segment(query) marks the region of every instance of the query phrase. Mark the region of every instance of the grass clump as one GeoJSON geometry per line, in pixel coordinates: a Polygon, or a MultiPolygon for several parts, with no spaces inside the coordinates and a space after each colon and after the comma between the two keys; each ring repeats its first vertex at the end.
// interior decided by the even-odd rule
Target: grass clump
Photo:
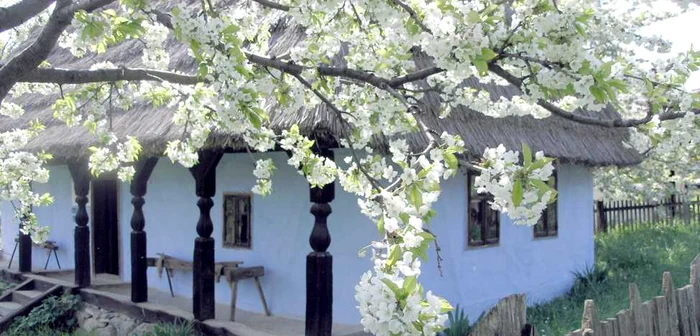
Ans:
{"type": "Polygon", "coordinates": [[[141,336],[185,336],[200,335],[195,332],[193,323],[190,321],[183,321],[178,323],[162,323],[156,324],[151,332],[146,332],[141,336]]]}
{"type": "Polygon", "coordinates": [[[690,225],[678,223],[674,225],[649,225],[634,229],[616,230],[606,234],[601,234],[596,237],[596,263],[575,272],[575,283],[567,295],[546,303],[534,306],[528,309],[528,318],[537,328],[543,336],[556,336],[563,335],[580,327],[584,299],[594,299],[599,317],[604,318],[612,317],[622,309],[629,308],[628,287],[632,281],[638,285],[643,300],[648,300],[662,293],[661,285],[663,272],[668,271],[672,274],[675,285],[679,287],[689,283],[689,265],[700,252],[700,226],[696,223],[690,225]]]}
{"type": "Polygon", "coordinates": [[[58,336],[69,335],[77,329],[78,325],[75,313],[80,307],[81,301],[80,297],[69,293],[65,293],[60,296],[52,296],[45,299],[42,304],[33,309],[27,316],[19,317],[14,320],[7,333],[9,336],[16,335],[27,335],[58,336]]]}

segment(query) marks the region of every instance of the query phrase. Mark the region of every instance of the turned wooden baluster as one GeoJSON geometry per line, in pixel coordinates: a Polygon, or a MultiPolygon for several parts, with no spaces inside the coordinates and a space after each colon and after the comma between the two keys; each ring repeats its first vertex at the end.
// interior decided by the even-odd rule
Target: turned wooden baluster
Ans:
{"type": "Polygon", "coordinates": [[[197,204],[200,214],[196,229],[199,236],[195,240],[193,263],[193,312],[196,320],[205,320],[215,318],[215,241],[211,236],[213,229],[213,225],[210,215],[210,211],[214,203],[212,199],[216,190],[216,167],[224,153],[220,151],[204,151],[199,153],[199,163],[190,169],[196,183],[196,194],[199,198],[197,204]]]}
{"type": "Polygon", "coordinates": [[[25,224],[26,218],[22,217],[20,221],[20,229],[17,243],[19,251],[19,272],[31,272],[32,268],[32,244],[31,235],[22,233],[22,229],[24,228],[25,224]]]}
{"type": "Polygon", "coordinates": [[[144,230],[145,224],[145,219],[143,211],[143,207],[145,203],[144,197],[147,192],[147,182],[158,161],[158,157],[152,157],[138,162],[136,169],[136,173],[131,183],[130,190],[132,197],[133,212],[130,223],[132,228],[131,237],[131,300],[136,303],[141,302],[146,302],[148,299],[147,258],[147,235],[144,230]]]}
{"type": "MultiPolygon", "coordinates": [[[[334,182],[321,188],[310,188],[310,200],[313,204],[310,211],[314,218],[314,225],[309,240],[313,251],[307,255],[307,279],[306,302],[306,336],[330,336],[332,327],[333,278],[332,271],[332,256],[327,250],[331,242],[331,237],[327,225],[327,217],[331,214],[332,210],[329,204],[334,198],[334,182]]],[[[322,149],[318,151],[319,155],[332,159],[335,157],[330,149],[322,149]]]]}
{"type": "Polygon", "coordinates": [[[78,207],[75,217],[76,226],[74,235],[75,253],[75,285],[79,287],[88,287],[91,283],[90,254],[90,230],[88,226],[89,218],[86,206],[89,200],[88,196],[90,188],[90,174],[86,160],[78,160],[69,163],[68,166],[74,185],[74,190],[76,197],[75,201],[78,207]]]}

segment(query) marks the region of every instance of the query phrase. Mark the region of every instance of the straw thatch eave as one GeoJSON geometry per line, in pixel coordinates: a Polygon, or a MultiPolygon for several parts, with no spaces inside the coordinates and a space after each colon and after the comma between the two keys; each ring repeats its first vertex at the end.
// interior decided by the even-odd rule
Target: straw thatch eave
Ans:
{"type": "MultiPolygon", "coordinates": [[[[556,116],[539,119],[528,117],[492,118],[465,108],[460,108],[445,119],[439,119],[440,101],[436,94],[427,94],[424,100],[425,106],[422,118],[429,127],[439,132],[444,131],[462,136],[470,156],[478,156],[486,148],[504,144],[507,148],[519,150],[523,141],[535,150],[540,150],[565,162],[589,165],[632,165],[641,161],[641,156],[634,150],[623,145],[629,134],[625,129],[615,129],[581,124],[556,116]]],[[[81,127],[70,128],[53,118],[51,108],[58,95],[43,96],[36,94],[29,94],[22,97],[15,97],[14,101],[25,107],[27,113],[19,119],[0,118],[0,131],[25,127],[30,120],[39,120],[47,126],[45,131],[28,145],[28,150],[45,150],[60,160],[84,156],[97,139],[85,129],[81,127]]],[[[168,141],[182,138],[183,129],[171,122],[172,110],[166,107],[155,108],[143,103],[137,103],[128,111],[113,111],[112,118],[113,129],[119,136],[131,135],[139,139],[144,149],[144,155],[161,155],[168,141]]],[[[295,111],[275,109],[272,101],[269,110],[272,128],[279,132],[297,123],[304,134],[321,141],[334,142],[343,134],[341,124],[327,107],[321,106],[295,111]]],[[[141,44],[137,41],[128,41],[112,48],[102,55],[91,54],[81,59],[76,59],[66,50],[58,48],[47,59],[54,67],[69,69],[84,69],[95,63],[109,61],[118,66],[130,68],[141,67],[141,44]]],[[[273,27],[269,56],[282,55],[305,38],[302,27],[287,24],[287,20],[279,13],[279,23],[273,27]]],[[[169,38],[166,47],[170,54],[170,68],[185,71],[197,68],[193,59],[189,56],[187,48],[173,38],[169,38]]],[[[230,135],[214,132],[206,147],[241,149],[244,145],[240,140],[230,135]]],[[[518,88],[479,83],[477,79],[467,79],[465,85],[482,88],[489,91],[493,97],[518,95],[518,88]]],[[[420,148],[428,144],[424,134],[416,133],[406,136],[412,148],[420,148]]],[[[610,108],[596,115],[602,118],[619,118],[618,114],[610,108]]],[[[385,151],[386,140],[378,138],[373,145],[380,151],[385,151]]],[[[416,61],[419,67],[429,66],[430,60],[418,56],[416,61]]]]}

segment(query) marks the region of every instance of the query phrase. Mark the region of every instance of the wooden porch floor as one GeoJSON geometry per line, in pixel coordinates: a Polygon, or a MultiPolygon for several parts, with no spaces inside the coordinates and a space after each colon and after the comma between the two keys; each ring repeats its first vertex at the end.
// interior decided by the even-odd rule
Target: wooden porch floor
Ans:
{"type": "MultiPolygon", "coordinates": [[[[97,305],[105,309],[118,311],[134,318],[152,321],[147,316],[161,316],[164,321],[173,320],[177,318],[189,320],[193,320],[191,298],[177,296],[171,297],[170,293],[149,287],[149,302],[141,303],[131,303],[130,298],[130,284],[121,281],[118,277],[104,274],[100,274],[93,277],[92,287],[80,289],[82,296],[91,298],[87,302],[97,301],[97,305]]],[[[242,336],[272,336],[287,335],[291,336],[304,335],[305,321],[277,316],[267,316],[238,309],[236,311],[236,322],[229,321],[229,305],[223,304],[216,304],[216,319],[202,322],[208,327],[224,331],[222,334],[242,336]]],[[[22,274],[14,269],[4,269],[7,278],[20,277],[34,278],[60,285],[69,288],[74,288],[73,282],[74,276],[72,270],[48,271],[36,270],[31,274],[22,274]]],[[[338,324],[333,325],[333,335],[344,336],[360,336],[369,335],[362,331],[362,327],[338,324]]],[[[300,303],[300,309],[303,309],[303,303],[300,303]]]]}

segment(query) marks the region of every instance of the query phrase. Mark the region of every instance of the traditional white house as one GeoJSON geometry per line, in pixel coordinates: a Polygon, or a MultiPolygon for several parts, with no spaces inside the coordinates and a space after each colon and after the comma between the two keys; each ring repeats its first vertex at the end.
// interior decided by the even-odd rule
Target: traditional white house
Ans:
{"type": "MultiPolygon", "coordinates": [[[[237,139],[220,133],[213,136],[207,150],[216,158],[207,160],[210,171],[190,171],[161,157],[156,163],[149,176],[135,179],[135,187],[106,176],[88,181],[84,175],[84,157],[95,140],[85,129],[68,127],[52,119],[51,104],[56,97],[32,95],[21,98],[28,114],[17,120],[0,117],[0,131],[26,126],[27,121],[39,118],[48,128],[29,146],[31,150],[43,149],[55,155],[49,183],[35,185],[36,192],[50,192],[56,200],[53,205],[34,209],[40,223],[51,228],[49,239],[59,244],[57,255],[63,268],[76,268],[76,283],[98,273],[110,273],[132,282],[132,270],[147,268],[131,251],[155,258],[159,252],[193,262],[193,242],[208,235],[196,229],[200,214],[197,204],[211,196],[213,204],[210,214],[215,261],[241,261],[246,265],[265,266],[262,286],[272,314],[303,319],[307,285],[306,263],[314,217],[310,212],[309,185],[287,162],[284,151],[254,155],[259,158],[271,157],[278,168],[272,180],[275,192],[264,198],[252,194],[254,162],[237,139]],[[76,203],[76,190],[89,196],[86,207],[76,203]],[[145,200],[142,219],[131,203],[145,200]],[[202,187],[215,179],[215,194],[211,195],[212,187],[202,187]]],[[[420,279],[426,287],[460,305],[472,318],[508,294],[525,293],[534,301],[551,299],[566,292],[574,281],[572,273],[594,263],[593,190],[591,167],[603,165],[627,165],[639,162],[639,154],[622,145],[626,132],[579,124],[554,116],[542,119],[509,117],[496,119],[465,109],[443,120],[438,118],[437,97],[427,97],[431,129],[462,135],[470,154],[481,154],[486,146],[502,145],[518,150],[522,142],[559,159],[557,174],[559,198],[536,228],[514,225],[507,215],[496,213],[487,207],[488,198],[470,191],[469,174],[461,174],[448,181],[436,206],[437,214],[433,222],[442,260],[439,271],[434,249],[420,279]]],[[[327,220],[332,242],[327,250],[333,255],[333,322],[359,324],[360,317],[355,307],[354,288],[362,273],[371,268],[371,260],[357,256],[360,249],[379,236],[373,224],[359,212],[355,198],[338,187],[330,204],[332,211],[327,220]]],[[[170,111],[139,105],[128,111],[114,111],[112,125],[116,133],[134,135],[144,144],[143,158],[162,156],[165,142],[180,137],[183,131],[171,123],[170,111]]],[[[335,145],[341,129],[333,114],[322,107],[307,110],[270,113],[274,128],[280,130],[297,124],[332,152],[339,163],[348,151],[335,145]]],[[[125,44],[106,54],[90,55],[78,61],[59,48],[48,60],[56,67],[78,68],[78,62],[90,64],[108,60],[119,66],[138,66],[140,54],[137,42],[125,44]]],[[[1,204],[3,260],[9,260],[19,230],[8,204],[1,204]]],[[[200,288],[197,272],[175,270],[171,285],[175,295],[190,297],[200,288]]],[[[238,307],[252,312],[263,312],[254,282],[242,281],[238,291],[238,307]]],[[[277,29],[270,55],[279,54],[304,37],[294,28],[277,29]]],[[[169,291],[167,276],[151,266],[147,271],[147,286],[169,291]]],[[[228,304],[231,290],[224,281],[215,285],[215,301],[228,304]]],[[[36,249],[31,256],[35,269],[40,269],[46,261],[45,251],[36,249]]],[[[185,68],[193,66],[185,52],[178,52],[171,61],[185,68]]],[[[492,86],[493,93],[510,96],[517,92],[516,88],[492,86]]],[[[426,141],[419,133],[409,140],[416,149],[426,141]]],[[[600,113],[600,118],[616,118],[615,112],[600,113]]],[[[378,140],[376,148],[384,151],[384,144],[378,140]]]]}

